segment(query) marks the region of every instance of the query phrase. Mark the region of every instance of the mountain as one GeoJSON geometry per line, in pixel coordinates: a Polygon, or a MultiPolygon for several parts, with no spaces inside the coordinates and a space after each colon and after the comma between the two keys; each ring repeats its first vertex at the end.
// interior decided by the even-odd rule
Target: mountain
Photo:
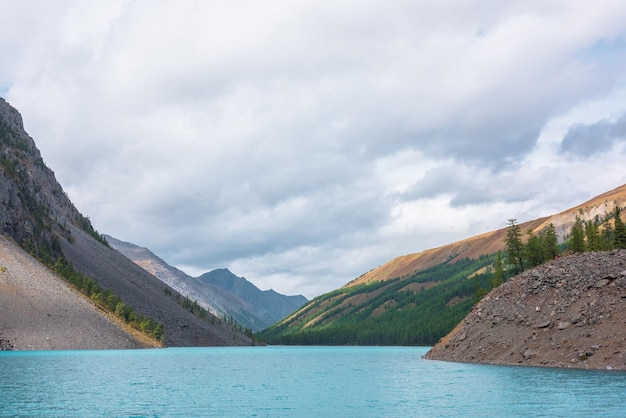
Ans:
{"type": "Polygon", "coordinates": [[[440,340],[426,355],[427,359],[497,364],[595,369],[626,370],[626,344],[622,335],[626,316],[626,250],[614,250],[605,252],[587,252],[563,257],[524,272],[494,289],[474,307],[452,332],[440,340]]]}
{"type": "MultiPolygon", "coordinates": [[[[398,257],[348,283],[341,288],[316,298],[287,318],[262,332],[258,335],[269,343],[282,344],[411,344],[432,345],[449,332],[469,313],[475,301],[476,289],[490,287],[496,252],[504,250],[507,228],[502,228],[440,247],[398,257]]],[[[615,205],[624,206],[626,202],[626,184],[558,214],[518,224],[522,232],[531,231],[537,236],[552,222],[561,240],[568,234],[578,215],[585,220],[598,221],[608,218],[615,205]]]]}
{"type": "Polygon", "coordinates": [[[192,277],[170,265],[146,248],[142,247],[105,235],[106,240],[110,245],[139,266],[162,281],[176,291],[194,301],[215,315],[222,318],[232,318],[239,324],[250,329],[255,332],[270,326],[296,310],[309,301],[303,296],[285,296],[271,290],[267,291],[262,291],[244,278],[236,276],[226,269],[221,269],[206,273],[198,278],[192,277]]]}
{"type": "Polygon", "coordinates": [[[271,289],[262,291],[250,282],[244,278],[236,276],[227,269],[217,269],[199,276],[198,280],[203,283],[210,286],[216,286],[233,294],[245,302],[251,307],[252,311],[259,320],[256,322],[257,328],[252,330],[258,331],[277,322],[295,311],[309,301],[303,295],[288,296],[278,293],[271,289]]]}
{"type": "MultiPolygon", "coordinates": [[[[24,250],[37,258],[44,264],[88,287],[90,292],[89,296],[98,306],[103,308],[110,304],[126,320],[132,320],[144,330],[162,327],[165,345],[172,346],[226,345],[248,345],[254,343],[250,337],[216,318],[202,318],[193,314],[178,303],[162,282],[110,247],[93,228],[88,218],[82,215],[71,202],[56,179],[53,172],[46,166],[33,140],[26,132],[19,112],[0,98],[0,226],[2,234],[12,239],[24,250]]],[[[25,317],[33,322],[38,320],[38,310],[24,311],[25,317]]],[[[76,333],[91,333],[99,331],[90,325],[88,329],[77,329],[76,333]]],[[[3,333],[20,332],[15,329],[2,329],[3,333]]]]}
{"type": "Polygon", "coordinates": [[[243,303],[239,299],[216,286],[203,285],[194,278],[174,267],[169,265],[163,260],[146,248],[138,246],[134,244],[119,240],[109,235],[104,236],[111,246],[126,257],[182,295],[198,301],[200,305],[216,316],[221,317],[233,315],[243,303]]]}

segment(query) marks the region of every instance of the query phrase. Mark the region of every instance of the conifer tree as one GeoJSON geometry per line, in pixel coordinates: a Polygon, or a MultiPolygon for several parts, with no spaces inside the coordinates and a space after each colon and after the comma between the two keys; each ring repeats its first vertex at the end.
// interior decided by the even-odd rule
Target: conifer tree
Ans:
{"type": "Polygon", "coordinates": [[[494,265],[494,271],[492,281],[492,288],[495,288],[503,284],[504,280],[503,260],[500,251],[498,251],[494,265]]]}
{"type": "Polygon", "coordinates": [[[548,261],[553,259],[559,255],[558,240],[555,227],[553,223],[550,223],[543,232],[542,237],[542,242],[544,258],[544,261],[548,261]]]}
{"type": "Polygon", "coordinates": [[[584,224],[582,220],[579,216],[576,216],[575,222],[571,229],[568,244],[569,249],[574,252],[585,252],[585,241],[584,224]]]}
{"type": "Polygon", "coordinates": [[[601,247],[600,237],[598,232],[597,225],[593,221],[589,220],[585,223],[585,233],[587,241],[587,251],[600,251],[601,247]]]}
{"type": "Polygon", "coordinates": [[[626,249],[626,227],[624,223],[621,219],[621,209],[617,203],[614,210],[615,222],[614,230],[615,234],[614,243],[615,248],[622,249],[626,249]]]}
{"type": "Polygon", "coordinates": [[[524,250],[526,261],[526,267],[531,268],[539,265],[544,262],[543,247],[540,238],[533,233],[532,229],[529,228],[527,232],[528,237],[526,245],[524,246],[524,250]]]}
{"type": "Polygon", "coordinates": [[[602,250],[610,250],[614,249],[614,229],[612,224],[608,222],[604,222],[601,234],[601,246],[602,250]]]}
{"type": "Polygon", "coordinates": [[[506,241],[506,263],[512,267],[516,275],[524,271],[524,247],[521,238],[521,230],[515,219],[509,219],[508,222],[509,226],[507,230],[506,241]]]}

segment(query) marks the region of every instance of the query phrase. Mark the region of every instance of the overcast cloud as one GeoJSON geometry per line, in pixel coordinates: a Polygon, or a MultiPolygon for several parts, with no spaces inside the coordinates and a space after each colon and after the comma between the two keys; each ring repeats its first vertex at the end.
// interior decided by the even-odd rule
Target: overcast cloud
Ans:
{"type": "Polygon", "coordinates": [[[0,94],[22,113],[26,128],[73,201],[99,231],[145,247],[193,276],[222,266],[266,289],[312,297],[336,288],[394,257],[420,251],[504,226],[510,217],[523,221],[558,212],[625,183],[626,45],[626,1],[516,1],[261,1],[38,1],[0,0],[0,94]]]}

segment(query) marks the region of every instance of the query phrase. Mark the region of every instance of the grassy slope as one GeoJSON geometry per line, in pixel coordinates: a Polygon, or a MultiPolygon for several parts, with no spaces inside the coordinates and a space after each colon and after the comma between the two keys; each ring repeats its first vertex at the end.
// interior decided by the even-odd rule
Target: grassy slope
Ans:
{"type": "MultiPolygon", "coordinates": [[[[260,333],[260,337],[270,343],[301,344],[432,344],[452,329],[472,309],[476,280],[482,288],[487,287],[491,276],[485,268],[492,263],[495,252],[504,249],[506,232],[503,228],[433,249],[398,257],[350,282],[343,287],[314,299],[294,314],[260,333]]],[[[626,201],[626,184],[594,198],[582,204],[558,214],[521,223],[520,228],[524,234],[530,229],[537,233],[552,222],[555,226],[562,239],[574,222],[576,216],[592,219],[610,212],[617,201],[623,207],[626,201]]]]}

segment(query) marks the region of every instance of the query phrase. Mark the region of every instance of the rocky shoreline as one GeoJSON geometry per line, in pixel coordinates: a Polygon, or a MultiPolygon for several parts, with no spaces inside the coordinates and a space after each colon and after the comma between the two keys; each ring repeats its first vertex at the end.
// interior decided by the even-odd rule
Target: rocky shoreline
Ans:
{"type": "Polygon", "coordinates": [[[626,370],[626,249],[604,252],[590,252],[563,257],[523,273],[493,290],[475,306],[470,313],[452,332],[442,339],[425,355],[426,359],[477,363],[611,370],[626,370]]]}

